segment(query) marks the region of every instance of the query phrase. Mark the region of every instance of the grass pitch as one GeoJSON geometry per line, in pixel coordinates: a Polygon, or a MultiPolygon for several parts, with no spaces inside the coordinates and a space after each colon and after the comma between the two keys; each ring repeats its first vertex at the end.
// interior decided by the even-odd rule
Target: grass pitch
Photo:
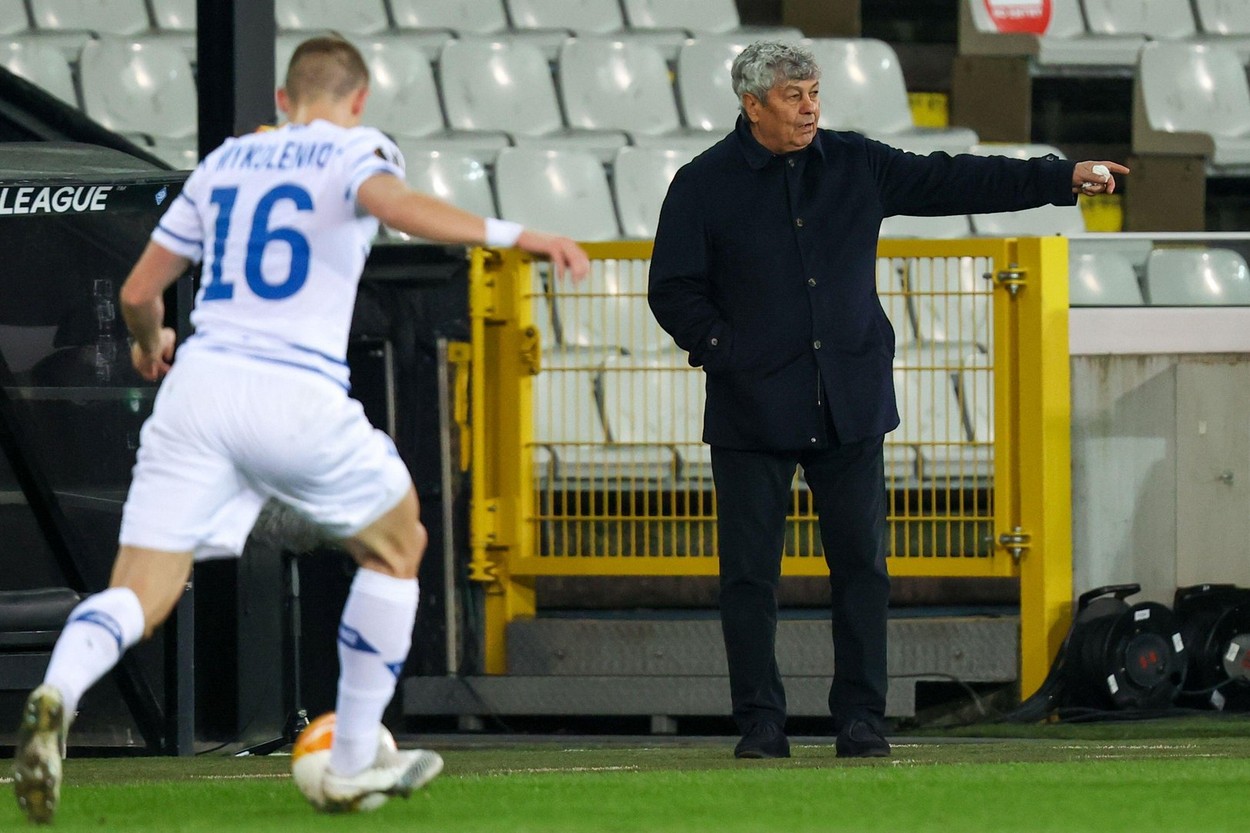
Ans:
{"type": "MultiPolygon", "coordinates": [[[[933,739],[897,743],[892,761],[839,761],[826,740],[795,741],[792,760],[766,762],[733,760],[731,740],[606,742],[581,740],[501,746],[470,746],[458,738],[443,749],[448,769],[432,785],[408,801],[394,800],[375,813],[344,817],[319,815],[304,803],[287,776],[290,758],[74,759],[66,762],[66,783],[55,827],[59,831],[206,831],[416,831],[518,833],[625,831],[702,833],[829,831],[1063,831],[1135,831],[1244,831],[1244,798],[1250,779],[1250,741],[1243,731],[1195,730],[1188,736],[1174,726],[1164,732],[1136,731],[1136,738],[1094,739],[1070,731],[1062,738],[1034,730],[1033,737],[984,740],[933,739]]],[[[0,811],[0,831],[26,828],[12,799],[0,811]]]]}

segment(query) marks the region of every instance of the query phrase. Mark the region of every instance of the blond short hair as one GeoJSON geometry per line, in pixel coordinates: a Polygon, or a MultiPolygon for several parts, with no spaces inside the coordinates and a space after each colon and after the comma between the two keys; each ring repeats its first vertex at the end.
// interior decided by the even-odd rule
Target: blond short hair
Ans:
{"type": "Polygon", "coordinates": [[[340,99],[367,85],[369,81],[369,71],[359,50],[345,39],[335,36],[321,36],[303,41],[295,50],[288,66],[284,86],[290,99],[294,101],[310,100],[323,96],[340,99]]]}

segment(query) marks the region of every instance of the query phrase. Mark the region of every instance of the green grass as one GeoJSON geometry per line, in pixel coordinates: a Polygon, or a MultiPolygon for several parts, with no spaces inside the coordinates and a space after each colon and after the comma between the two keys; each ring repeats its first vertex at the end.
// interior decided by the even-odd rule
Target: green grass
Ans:
{"type": "MultiPolygon", "coordinates": [[[[1040,737],[979,741],[928,741],[898,744],[890,761],[838,761],[827,743],[796,744],[792,760],[742,763],[731,758],[731,741],[646,744],[568,742],[474,748],[459,742],[445,750],[447,772],[422,793],[363,816],[335,817],[313,813],[286,777],[288,758],[70,759],[56,831],[369,831],[532,833],[623,831],[707,833],[829,831],[938,831],[960,833],[987,831],[1135,831],[1243,831],[1243,804],[1250,773],[1250,739],[1238,735],[1153,738],[1139,729],[1136,740],[1100,740],[1040,737]]],[[[0,831],[25,828],[12,801],[0,810],[0,831]]]]}

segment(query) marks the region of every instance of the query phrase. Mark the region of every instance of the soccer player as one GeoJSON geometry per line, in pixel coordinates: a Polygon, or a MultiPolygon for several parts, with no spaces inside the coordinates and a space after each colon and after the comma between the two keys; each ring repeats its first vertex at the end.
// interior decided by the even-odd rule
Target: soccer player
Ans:
{"type": "Polygon", "coordinates": [[[166,377],[142,433],[109,589],[86,598],[69,616],[41,685],[29,695],[21,720],[14,767],[18,802],[32,822],[50,822],[58,804],[67,730],[83,693],[116,665],[122,653],[163,623],[181,596],[195,559],[239,552],[266,499],[277,498],[343,542],[360,566],[343,610],[338,639],[341,665],[335,734],[323,787],[329,808],[348,811],[371,795],[407,795],[437,775],[443,764],[437,753],[421,750],[378,753],[378,728],[409,650],[419,593],[416,576],[427,541],[412,480],[389,437],[369,425],[359,404],[349,397],[345,352],[358,281],[379,223],[431,240],[516,247],[552,259],[554,271],[580,279],[588,270],[587,255],[572,241],[463,211],[406,187],[401,154],[384,133],[360,125],[368,93],[368,72],[360,53],[342,38],[320,37],[304,41],[294,52],[276,102],[290,122],[277,129],[228,140],[200,163],[160,222],[121,291],[122,310],[133,339],[132,364],[148,381],[166,377]],[[200,258],[204,274],[191,319],[197,331],[174,354],[176,334],[163,326],[163,291],[200,258]]]}

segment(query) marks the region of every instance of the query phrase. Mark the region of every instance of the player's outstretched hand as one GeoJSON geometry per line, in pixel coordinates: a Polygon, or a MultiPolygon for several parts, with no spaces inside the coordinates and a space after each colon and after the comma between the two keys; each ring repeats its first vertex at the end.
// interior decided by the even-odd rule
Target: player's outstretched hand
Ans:
{"type": "Polygon", "coordinates": [[[1126,167],[1118,163],[1107,161],[1085,161],[1077,164],[1073,172],[1072,185],[1073,193],[1090,195],[1107,194],[1115,193],[1116,182],[1113,174],[1127,174],[1131,171],[1126,167]]]}
{"type": "Polygon", "coordinates": [[[589,259],[585,251],[574,241],[568,238],[547,234],[525,229],[517,241],[518,247],[528,252],[549,258],[552,262],[554,271],[557,277],[567,275],[575,282],[583,279],[589,273],[589,259]]]}
{"type": "Polygon", "coordinates": [[[139,375],[149,381],[156,381],[163,377],[171,368],[175,347],[176,337],[173,329],[166,327],[159,330],[159,348],[154,352],[149,352],[136,340],[131,346],[131,353],[132,363],[139,375]]]}

